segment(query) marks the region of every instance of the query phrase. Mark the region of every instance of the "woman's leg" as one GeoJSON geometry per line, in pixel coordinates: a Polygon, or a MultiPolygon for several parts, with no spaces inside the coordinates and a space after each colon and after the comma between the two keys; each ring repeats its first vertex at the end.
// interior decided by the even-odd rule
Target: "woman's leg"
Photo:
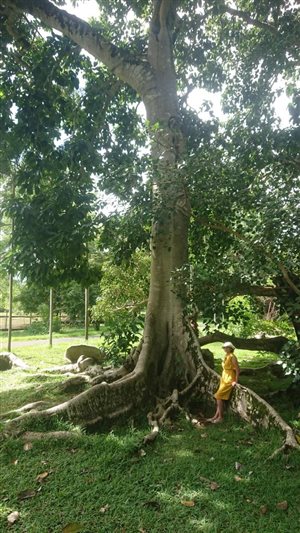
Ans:
{"type": "Polygon", "coordinates": [[[213,421],[216,422],[220,422],[223,420],[224,410],[224,405],[223,400],[221,400],[217,399],[217,410],[216,415],[218,412],[218,414],[214,419],[213,421]]]}
{"type": "Polygon", "coordinates": [[[219,408],[218,401],[217,399],[216,410],[216,411],[213,417],[211,418],[207,419],[207,421],[212,422],[219,418],[219,408]]]}

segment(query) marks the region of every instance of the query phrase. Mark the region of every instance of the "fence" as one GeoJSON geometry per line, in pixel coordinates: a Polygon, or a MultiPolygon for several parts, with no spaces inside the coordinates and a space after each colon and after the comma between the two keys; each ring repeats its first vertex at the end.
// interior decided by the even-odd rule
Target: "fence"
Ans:
{"type": "MultiPolygon", "coordinates": [[[[34,321],[40,320],[40,316],[30,315],[13,315],[12,318],[12,330],[21,330],[23,329],[34,321]]],[[[0,329],[1,331],[8,330],[8,314],[0,314],[0,329]]]]}

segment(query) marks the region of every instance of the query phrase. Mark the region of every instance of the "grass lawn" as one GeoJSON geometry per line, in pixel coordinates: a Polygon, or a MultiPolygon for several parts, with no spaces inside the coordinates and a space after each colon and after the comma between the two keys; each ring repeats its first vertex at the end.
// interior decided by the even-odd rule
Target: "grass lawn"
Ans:
{"type": "MultiPolygon", "coordinates": [[[[297,533],[300,529],[300,453],[294,452],[268,460],[269,455],[283,442],[279,432],[255,430],[228,414],[223,425],[194,428],[184,420],[179,420],[172,426],[164,430],[152,446],[141,448],[142,437],[148,432],[144,416],[99,434],[85,434],[74,430],[74,437],[67,440],[34,441],[28,450],[21,439],[1,441],[0,476],[0,533],[10,530],[20,533],[165,533],[297,533]],[[7,516],[14,511],[20,512],[18,521],[8,529],[7,516]],[[276,508],[279,502],[287,502],[281,508],[276,508]],[[44,474],[44,481],[37,477],[44,474]]],[[[58,343],[51,348],[26,346],[17,348],[14,352],[33,367],[32,371],[13,370],[0,373],[0,409],[4,412],[35,400],[46,399],[54,404],[67,398],[58,392],[57,383],[66,378],[58,374],[47,375],[42,372],[46,367],[63,363],[63,354],[69,343],[58,343]]],[[[270,356],[238,350],[237,354],[242,367],[270,362],[270,356]]],[[[296,410],[285,402],[282,407],[286,410],[287,420],[296,424],[296,410]]],[[[213,347],[218,365],[223,355],[220,344],[213,347]]],[[[69,428],[65,423],[57,421],[57,429],[69,428]]],[[[257,389],[263,385],[256,382],[257,389]]]]}
{"type": "Polygon", "coordinates": [[[0,531],[6,531],[6,518],[13,511],[18,511],[21,517],[12,528],[17,533],[60,533],[69,524],[69,531],[87,533],[111,532],[126,533],[190,533],[197,532],[258,533],[297,533],[300,527],[299,503],[300,493],[300,454],[295,452],[288,456],[280,456],[274,460],[268,460],[271,451],[280,445],[281,439],[277,433],[267,432],[260,433],[230,417],[222,426],[211,426],[201,429],[193,428],[184,421],[178,422],[174,427],[164,431],[154,446],[140,449],[139,445],[148,428],[133,424],[100,435],[84,435],[63,441],[34,442],[32,448],[26,451],[20,439],[3,443],[0,468],[1,484],[0,531]],[[278,509],[276,504],[287,501],[287,509],[278,509]],[[40,473],[49,473],[41,483],[37,479],[40,473]],[[23,500],[24,490],[32,497],[23,500]]]}
{"type": "MultiPolygon", "coordinates": [[[[12,332],[12,345],[16,341],[38,340],[43,339],[47,340],[49,337],[49,333],[41,334],[42,333],[34,334],[30,333],[26,330],[16,330],[12,332]]],[[[53,337],[58,339],[64,337],[75,337],[84,338],[85,334],[84,328],[67,327],[63,327],[59,332],[53,332],[53,337]]],[[[7,342],[7,331],[0,331],[0,347],[3,343],[3,347],[7,342]]],[[[89,328],[89,337],[99,337],[100,333],[93,328],[89,328]]]]}

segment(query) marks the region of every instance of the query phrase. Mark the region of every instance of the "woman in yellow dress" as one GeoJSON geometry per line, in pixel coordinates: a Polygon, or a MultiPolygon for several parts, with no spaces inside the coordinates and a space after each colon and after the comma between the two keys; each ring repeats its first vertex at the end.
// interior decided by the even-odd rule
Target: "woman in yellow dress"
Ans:
{"type": "Polygon", "coordinates": [[[224,409],[224,400],[228,400],[230,397],[233,389],[238,381],[240,371],[238,362],[236,357],[234,354],[235,346],[230,342],[225,342],[222,347],[225,352],[225,357],[222,363],[223,371],[222,373],[219,387],[214,396],[215,396],[217,403],[216,413],[209,421],[213,423],[218,423],[223,421],[224,409]]]}

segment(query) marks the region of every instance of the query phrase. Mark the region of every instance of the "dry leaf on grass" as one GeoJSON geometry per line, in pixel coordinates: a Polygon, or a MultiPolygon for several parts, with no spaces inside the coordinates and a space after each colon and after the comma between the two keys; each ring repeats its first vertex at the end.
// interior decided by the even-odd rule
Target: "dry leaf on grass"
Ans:
{"type": "Polygon", "coordinates": [[[211,490],[213,491],[217,490],[220,486],[219,484],[214,481],[208,479],[208,478],[201,476],[199,476],[199,479],[204,482],[208,484],[211,490]]]}
{"type": "Polygon", "coordinates": [[[280,510],[287,510],[288,506],[288,502],[286,501],[281,501],[283,502],[279,502],[276,504],[276,508],[280,510]]]}
{"type": "Polygon", "coordinates": [[[11,526],[19,519],[20,515],[18,511],[15,511],[11,513],[7,516],[7,521],[9,525],[10,526],[11,526]]]}
{"type": "Polygon", "coordinates": [[[35,496],[36,495],[36,491],[33,489],[26,489],[28,490],[21,491],[17,496],[19,500],[23,500],[31,498],[35,496]]]}
{"type": "Polygon", "coordinates": [[[100,513],[104,514],[104,513],[108,511],[109,507],[109,506],[107,503],[106,505],[100,508],[100,513]]]}
{"type": "Polygon", "coordinates": [[[267,505],[262,505],[260,508],[260,513],[261,515],[265,515],[268,511],[268,509],[267,505]]]}
{"type": "Polygon", "coordinates": [[[36,477],[36,481],[41,483],[42,482],[49,476],[49,472],[47,471],[44,472],[40,474],[36,477]]]}
{"type": "Polygon", "coordinates": [[[239,482],[243,480],[242,479],[240,476],[236,475],[234,477],[235,481],[239,482]]]}
{"type": "Polygon", "coordinates": [[[191,500],[184,500],[182,502],[181,500],[181,504],[184,506],[189,507],[194,507],[195,505],[195,501],[191,500]]]}
{"type": "Polygon", "coordinates": [[[147,455],[146,454],[145,450],[141,448],[138,452],[139,456],[143,457],[147,455]]]}
{"type": "Polygon", "coordinates": [[[69,523],[63,528],[62,533],[78,533],[81,531],[82,527],[80,524],[76,523],[69,523]]]}
{"type": "Polygon", "coordinates": [[[237,462],[235,462],[235,468],[237,471],[241,469],[243,465],[241,463],[237,462]]]}
{"type": "Polygon", "coordinates": [[[24,451],[28,451],[32,449],[33,445],[31,442],[28,442],[24,444],[23,449],[24,451]]]}

